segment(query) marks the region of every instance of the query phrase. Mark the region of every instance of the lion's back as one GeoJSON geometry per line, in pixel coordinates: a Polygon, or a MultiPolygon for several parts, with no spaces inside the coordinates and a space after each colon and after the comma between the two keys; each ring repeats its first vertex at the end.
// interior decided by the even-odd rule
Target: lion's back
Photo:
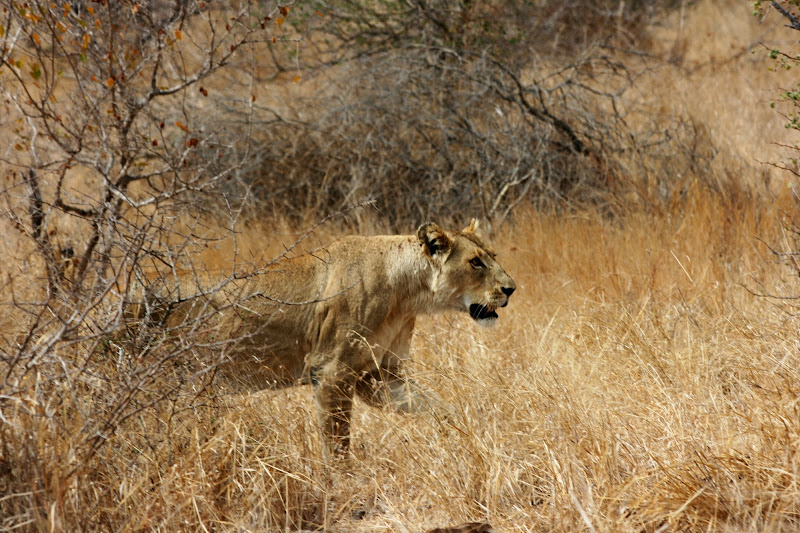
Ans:
{"type": "MultiPolygon", "coordinates": [[[[394,332],[391,324],[370,324],[371,316],[385,316],[385,309],[396,296],[385,290],[393,261],[391,255],[403,245],[405,238],[348,236],[342,238],[319,250],[270,264],[258,273],[233,281],[210,293],[213,285],[205,281],[196,302],[187,301],[174,315],[173,321],[185,321],[191,310],[215,308],[212,319],[216,336],[231,340],[225,362],[220,368],[222,372],[256,389],[289,384],[305,378],[307,356],[313,352],[329,352],[333,350],[342,330],[394,332]]],[[[406,326],[404,318],[398,328],[406,326]]]]}

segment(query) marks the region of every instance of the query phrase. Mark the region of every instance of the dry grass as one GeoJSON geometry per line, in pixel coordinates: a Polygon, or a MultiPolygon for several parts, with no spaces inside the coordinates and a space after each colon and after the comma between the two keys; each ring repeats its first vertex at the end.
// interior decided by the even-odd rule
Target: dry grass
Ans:
{"type": "MultiPolygon", "coordinates": [[[[440,316],[422,322],[415,338],[412,373],[453,407],[454,415],[448,423],[424,416],[403,416],[358,405],[355,418],[353,465],[345,472],[330,471],[323,465],[311,394],[306,388],[215,399],[191,410],[155,411],[121,426],[92,466],[65,487],[52,487],[68,467],[70,442],[40,442],[30,466],[42,465],[54,471],[29,472],[42,484],[42,495],[59,494],[48,517],[35,517],[35,529],[66,528],[81,521],[88,529],[139,530],[245,530],[414,531],[472,520],[490,521],[498,531],[796,530],[800,509],[797,407],[799,402],[796,322],[786,309],[747,291],[762,284],[790,290],[796,281],[770,258],[754,237],[776,241],[779,212],[791,208],[791,197],[767,203],[754,196],[737,199],[698,194],[668,217],[631,213],[626,220],[611,222],[592,212],[562,216],[525,212],[496,239],[503,261],[520,286],[496,329],[480,330],[463,316],[440,316]]],[[[256,231],[241,236],[240,245],[256,250],[261,239],[256,231]]],[[[55,419],[20,416],[19,420],[46,425],[55,419]]],[[[4,449],[5,465],[19,460],[4,449]]]]}
{"type": "MultiPolygon", "coordinates": [[[[313,402],[307,387],[222,398],[205,388],[201,401],[174,398],[125,421],[88,463],[81,463],[82,403],[96,400],[76,389],[72,400],[43,405],[5,402],[0,415],[12,424],[0,433],[0,509],[25,509],[19,515],[0,517],[0,528],[33,531],[99,530],[120,531],[252,531],[415,532],[474,520],[490,522],[497,531],[796,531],[800,523],[800,412],[800,364],[795,303],[753,293],[800,294],[800,281],[771,255],[761,241],[782,246],[781,221],[798,205],[785,187],[774,193],[736,183],[758,183],[767,174],[753,159],[773,160],[782,154],[768,141],[785,142],[781,119],[764,110],[775,80],[759,76],[768,66],[746,54],[728,62],[703,65],[703,58],[727,56],[730,41],[746,46],[766,28],[749,19],[718,18],[721,2],[708,1],[654,35],[670,54],[684,51],[678,64],[642,86],[642,95],[653,89],[667,114],[673,106],[706,126],[718,151],[713,176],[691,181],[670,206],[657,212],[634,210],[612,220],[592,210],[562,214],[522,211],[494,237],[501,261],[520,287],[494,330],[479,330],[467,317],[446,315],[419,321],[409,372],[453,407],[451,420],[399,415],[356,405],[353,462],[347,470],[332,470],[323,464],[313,402]],[[716,193],[697,183],[729,183],[716,193]],[[38,435],[34,443],[15,440],[21,435],[38,435]],[[706,36],[712,25],[719,39],[706,36]]],[[[254,224],[238,235],[237,250],[245,257],[263,257],[295,240],[296,228],[267,228],[254,224]]],[[[9,228],[0,242],[7,260],[1,269],[5,280],[36,270],[32,252],[9,228]]],[[[202,255],[207,267],[226,267],[233,245],[224,241],[202,255]]],[[[12,345],[16,315],[3,316],[3,347],[12,345]]],[[[368,216],[355,222],[366,234],[379,228],[368,216]]],[[[782,36],[771,32],[764,41],[781,41],[782,36]]],[[[322,230],[313,239],[328,240],[322,230]]]]}

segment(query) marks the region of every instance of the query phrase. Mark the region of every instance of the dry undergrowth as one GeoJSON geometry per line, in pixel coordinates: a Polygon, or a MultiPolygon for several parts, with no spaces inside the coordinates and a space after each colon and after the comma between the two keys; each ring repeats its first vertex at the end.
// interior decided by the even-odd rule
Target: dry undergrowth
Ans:
{"type": "MultiPolygon", "coordinates": [[[[715,197],[697,192],[676,212],[664,217],[632,213],[625,220],[610,221],[590,212],[561,216],[522,212],[496,239],[502,261],[520,286],[496,328],[482,331],[463,316],[442,316],[419,322],[411,371],[421,382],[439,392],[455,413],[449,421],[397,414],[356,406],[353,463],[347,472],[330,472],[323,464],[310,391],[304,387],[243,397],[213,397],[182,412],[180,400],[123,424],[86,471],[69,479],[69,443],[43,440],[34,447],[38,454],[22,466],[5,440],[3,466],[38,479],[42,498],[54,496],[50,516],[31,516],[33,529],[66,528],[78,523],[91,530],[243,530],[418,531],[475,520],[490,522],[497,531],[795,530],[800,509],[797,480],[798,388],[797,324],[787,308],[747,290],[790,290],[797,280],[773,261],[754,236],[775,240],[778,217],[792,206],[790,197],[767,204],[756,197],[715,197]],[[67,479],[67,487],[49,486],[67,479]]],[[[240,246],[256,250],[262,236],[256,231],[241,236],[240,246]]],[[[20,417],[18,422],[47,425],[70,417],[20,417]]]]}

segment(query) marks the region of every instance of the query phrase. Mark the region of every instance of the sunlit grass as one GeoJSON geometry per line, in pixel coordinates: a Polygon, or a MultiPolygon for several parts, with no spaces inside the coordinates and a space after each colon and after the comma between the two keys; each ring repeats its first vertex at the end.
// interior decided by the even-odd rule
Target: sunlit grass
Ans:
{"type": "Polygon", "coordinates": [[[627,531],[685,529],[790,531],[796,525],[799,497],[796,476],[798,362],[793,318],[783,309],[745,290],[756,281],[771,283],[783,272],[748,235],[773,235],[778,208],[756,203],[733,216],[724,200],[706,195],[668,219],[633,213],[628,220],[611,222],[591,213],[568,215],[523,214],[496,237],[501,260],[520,286],[496,329],[479,329],[466,317],[445,315],[419,321],[410,372],[452,407],[452,417],[406,416],[356,405],[353,460],[348,469],[332,470],[323,463],[313,401],[307,387],[226,398],[212,408],[176,415],[168,428],[163,417],[131,425],[116,435],[97,482],[120,492],[105,495],[107,516],[126,517],[127,529],[201,527],[235,530],[328,529],[334,531],[415,531],[473,520],[490,522],[500,531],[627,531]],[[762,226],[753,227],[747,209],[764,209],[762,226]],[[709,222],[728,218],[725,234],[715,234],[709,222]],[[137,451],[126,443],[144,440],[155,447],[137,451]]]}

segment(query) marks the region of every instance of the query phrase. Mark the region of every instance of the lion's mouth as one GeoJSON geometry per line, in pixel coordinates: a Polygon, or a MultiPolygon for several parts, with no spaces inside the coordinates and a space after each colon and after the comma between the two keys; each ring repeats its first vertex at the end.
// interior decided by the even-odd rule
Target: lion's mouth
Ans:
{"type": "Polygon", "coordinates": [[[495,310],[495,307],[478,304],[471,304],[469,307],[469,314],[474,320],[497,319],[498,315],[495,310]]]}

